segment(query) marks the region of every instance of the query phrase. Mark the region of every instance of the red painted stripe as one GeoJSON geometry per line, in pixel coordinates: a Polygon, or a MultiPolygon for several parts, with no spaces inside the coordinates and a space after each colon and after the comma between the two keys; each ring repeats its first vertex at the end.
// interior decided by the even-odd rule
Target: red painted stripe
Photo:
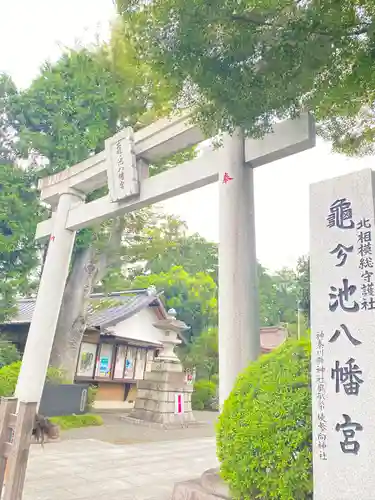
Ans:
{"type": "Polygon", "coordinates": [[[182,400],[181,395],[178,395],[178,413],[182,413],[182,400]]]}

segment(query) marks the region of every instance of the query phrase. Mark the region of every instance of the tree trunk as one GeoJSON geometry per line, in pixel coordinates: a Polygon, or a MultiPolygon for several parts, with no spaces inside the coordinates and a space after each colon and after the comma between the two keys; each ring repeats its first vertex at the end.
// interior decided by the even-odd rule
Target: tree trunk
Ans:
{"type": "Polygon", "coordinates": [[[113,221],[110,235],[105,250],[98,255],[96,249],[92,246],[79,252],[74,260],[67,282],[62,303],[49,365],[64,370],[68,380],[73,381],[76,369],[80,346],[87,323],[87,318],[90,301],[90,296],[96,283],[104,277],[109,267],[113,262],[121,241],[123,229],[123,219],[117,219],[113,221]]]}
{"type": "Polygon", "coordinates": [[[78,352],[80,344],[86,324],[87,310],[85,303],[92,290],[93,284],[93,273],[88,271],[92,270],[93,249],[91,247],[84,250],[76,257],[69,275],[65,290],[56,331],[53,347],[50,359],[50,365],[56,368],[63,369],[66,373],[67,378],[72,381],[74,377],[78,352]]]}

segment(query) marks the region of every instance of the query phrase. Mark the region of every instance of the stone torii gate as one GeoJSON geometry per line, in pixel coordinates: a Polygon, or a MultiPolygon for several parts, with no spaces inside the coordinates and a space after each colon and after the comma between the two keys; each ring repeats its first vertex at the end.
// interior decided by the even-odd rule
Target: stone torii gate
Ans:
{"type": "Polygon", "coordinates": [[[194,159],[155,176],[148,177],[146,165],[205,140],[198,126],[190,121],[188,113],[161,120],[134,133],[128,128],[107,139],[104,151],[74,166],[40,181],[41,200],[53,208],[53,217],[38,224],[36,239],[50,239],[15,395],[19,401],[39,403],[43,388],[68,272],[76,231],[88,226],[199,188],[219,180],[219,342],[220,404],[226,399],[238,374],[252,360],[257,358],[260,350],[256,251],[255,240],[253,172],[254,168],[313,147],[315,143],[314,121],[310,115],[305,114],[296,119],[277,123],[272,132],[260,140],[245,139],[239,130],[231,136],[225,135],[221,148],[208,150],[194,159]],[[109,188],[109,195],[85,204],[85,196],[108,183],[109,188]]]}

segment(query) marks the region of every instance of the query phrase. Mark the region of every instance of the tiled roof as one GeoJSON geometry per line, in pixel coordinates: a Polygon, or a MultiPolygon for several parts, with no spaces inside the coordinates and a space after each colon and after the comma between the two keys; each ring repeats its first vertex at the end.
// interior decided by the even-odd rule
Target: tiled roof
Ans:
{"type": "Polygon", "coordinates": [[[15,323],[30,323],[33,314],[35,303],[35,299],[21,299],[17,301],[18,310],[17,313],[13,318],[8,321],[12,324],[15,323]]]}
{"type": "MultiPolygon", "coordinates": [[[[164,306],[159,297],[161,294],[154,291],[143,290],[133,290],[105,295],[103,294],[92,294],[91,299],[92,306],[88,318],[88,326],[104,329],[130,317],[145,308],[152,305],[159,306],[165,312],[164,306]],[[99,304],[101,300],[110,301],[110,307],[106,307],[102,309],[97,309],[95,304],[99,304]]],[[[283,343],[287,338],[288,334],[285,328],[274,326],[276,327],[262,327],[260,330],[260,340],[262,352],[266,353],[275,349],[283,343]]],[[[11,324],[26,324],[31,322],[35,304],[35,299],[20,299],[18,302],[18,312],[16,316],[8,322],[11,324]]]]}
{"type": "MultiPolygon", "coordinates": [[[[93,294],[91,297],[91,305],[89,309],[88,322],[88,326],[102,328],[110,326],[130,317],[146,307],[153,305],[164,308],[159,297],[160,293],[152,292],[144,290],[132,290],[125,292],[112,293],[107,295],[101,294],[93,294]],[[97,308],[101,301],[104,301],[104,308],[97,308]],[[107,300],[109,307],[105,307],[107,300]]],[[[8,322],[11,324],[24,324],[31,323],[32,316],[34,311],[35,303],[35,298],[18,299],[18,313],[8,322]]]]}

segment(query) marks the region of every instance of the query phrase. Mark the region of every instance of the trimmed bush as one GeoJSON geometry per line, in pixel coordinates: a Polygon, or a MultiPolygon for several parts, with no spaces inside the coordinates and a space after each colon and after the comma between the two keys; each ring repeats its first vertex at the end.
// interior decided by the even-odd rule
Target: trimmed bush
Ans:
{"type": "Polygon", "coordinates": [[[92,414],[84,414],[82,415],[73,415],[50,417],[49,419],[52,423],[59,426],[63,430],[92,426],[99,426],[103,425],[103,420],[100,415],[92,414]]]}
{"type": "Polygon", "coordinates": [[[193,410],[212,410],[212,402],[216,395],[216,386],[214,382],[207,380],[202,380],[195,381],[194,387],[194,391],[192,395],[192,406],[193,410]]]}
{"type": "Polygon", "coordinates": [[[310,368],[310,344],[308,340],[288,342],[270,354],[263,356],[249,366],[239,377],[231,394],[225,403],[217,427],[217,444],[222,476],[227,482],[235,500],[269,500],[312,499],[312,451],[310,368]]]}

